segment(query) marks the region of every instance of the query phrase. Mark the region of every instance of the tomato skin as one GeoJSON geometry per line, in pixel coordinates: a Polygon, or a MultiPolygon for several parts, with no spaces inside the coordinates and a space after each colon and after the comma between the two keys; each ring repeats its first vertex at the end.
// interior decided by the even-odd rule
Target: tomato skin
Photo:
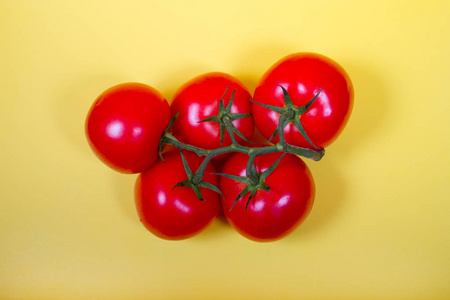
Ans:
{"type": "Polygon", "coordinates": [[[85,132],[90,147],[100,160],[113,169],[122,173],[140,173],[151,167],[157,156],[159,140],[170,120],[170,109],[166,100],[156,89],[141,83],[124,83],[112,87],[103,92],[93,103],[87,116],[85,124],[85,132]]]}
{"type": "MultiPolygon", "coordinates": [[[[247,194],[237,202],[230,213],[230,209],[239,193],[245,188],[245,184],[224,177],[220,177],[220,187],[225,199],[222,203],[224,214],[229,222],[240,234],[249,239],[260,242],[266,242],[278,240],[286,236],[298,227],[308,215],[313,205],[315,190],[313,178],[306,164],[297,156],[290,154],[286,154],[272,173],[266,178],[265,183],[270,187],[270,191],[258,190],[251,200],[246,210],[246,205],[249,195],[247,194]]],[[[245,176],[248,156],[240,152],[231,156],[223,168],[222,173],[240,176],[245,176]]],[[[255,161],[255,168],[260,173],[267,169],[280,157],[280,152],[258,156],[255,161]]]]}
{"type": "MultiPolygon", "coordinates": [[[[135,202],[138,214],[142,224],[151,232],[155,235],[163,239],[170,240],[179,240],[186,239],[198,234],[209,226],[218,215],[220,211],[220,196],[216,192],[204,188],[200,188],[204,201],[199,200],[192,189],[187,187],[181,187],[173,188],[177,183],[187,179],[180,154],[178,150],[174,150],[164,154],[165,163],[158,159],[152,167],[147,171],[138,176],[135,186],[135,202]]],[[[192,171],[195,172],[200,165],[202,161],[197,155],[187,151],[183,152],[192,171]]],[[[213,174],[216,170],[209,164],[202,179],[218,187],[218,176],[213,174]]]]}
{"type": "MultiPolygon", "coordinates": [[[[199,123],[199,121],[218,114],[219,108],[219,102],[227,89],[227,92],[223,100],[225,107],[229,102],[233,91],[236,89],[232,106],[231,113],[251,113],[252,109],[250,100],[251,96],[249,92],[241,82],[229,74],[217,72],[211,72],[196,77],[188,81],[178,89],[171,104],[171,113],[174,117],[179,111],[179,115],[172,128],[174,135],[182,141],[189,144],[205,149],[214,149],[220,147],[220,134],[219,123],[213,122],[207,122],[199,123]]],[[[233,123],[242,134],[248,139],[252,137],[254,130],[254,125],[252,117],[250,116],[245,118],[233,121],[233,123]]],[[[231,140],[227,131],[224,138],[223,146],[231,145],[231,140]]],[[[242,139],[236,136],[239,143],[243,143],[242,139]]]]}
{"type": "MultiPolygon", "coordinates": [[[[351,113],[353,105],[354,92],[352,83],[348,75],[342,67],[328,57],[314,53],[295,53],[281,59],[277,62],[262,76],[254,94],[254,101],[275,106],[284,107],[284,100],[283,91],[278,85],[283,86],[288,92],[295,106],[303,106],[310,100],[323,88],[318,97],[305,114],[300,116],[300,120],[308,136],[317,147],[324,148],[330,145],[340,134],[347,123],[351,113]]],[[[256,126],[268,140],[278,125],[279,114],[253,103],[253,115],[256,126]]],[[[292,123],[286,126],[284,130],[286,141],[290,144],[306,148],[315,149],[312,145],[304,139],[292,123]]],[[[275,143],[279,141],[278,135],[273,139],[275,143]]]]}

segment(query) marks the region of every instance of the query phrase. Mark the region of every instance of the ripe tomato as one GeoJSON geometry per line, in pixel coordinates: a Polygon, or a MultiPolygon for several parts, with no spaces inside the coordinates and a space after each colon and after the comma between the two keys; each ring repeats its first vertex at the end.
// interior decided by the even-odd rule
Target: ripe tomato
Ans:
{"type": "Polygon", "coordinates": [[[112,87],[103,92],[95,101],[91,107],[85,122],[85,131],[89,144],[96,155],[108,166],[121,173],[137,173],[142,172],[149,168],[157,157],[159,140],[170,120],[170,111],[168,103],[158,91],[147,85],[139,83],[124,83],[112,87]]]}
{"type": "MultiPolygon", "coordinates": [[[[233,101],[231,108],[231,113],[236,114],[240,114],[251,113],[251,95],[243,84],[235,78],[225,73],[214,72],[201,75],[192,79],[179,88],[175,94],[174,99],[171,105],[171,112],[172,116],[179,115],[172,128],[174,135],[182,141],[189,144],[205,149],[212,149],[219,148],[221,143],[221,131],[219,123],[210,121],[198,123],[209,117],[218,115],[220,98],[226,93],[223,99],[225,107],[229,102],[233,91],[235,91],[233,101]]],[[[235,126],[243,135],[247,140],[252,137],[254,130],[254,125],[251,115],[237,120],[231,121],[235,126]]],[[[231,142],[228,132],[226,132],[223,142],[223,146],[229,146],[231,142]]],[[[237,137],[238,142],[243,143],[242,139],[237,137]]]]}
{"type": "MultiPolygon", "coordinates": [[[[301,224],[312,208],[315,192],[314,182],[311,173],[303,161],[297,156],[290,154],[285,154],[273,172],[265,179],[265,183],[270,187],[270,191],[259,190],[255,193],[246,209],[249,194],[244,195],[230,210],[238,195],[247,185],[224,177],[220,177],[220,188],[224,197],[222,205],[225,216],[231,225],[242,235],[252,240],[263,242],[278,240],[286,236],[301,224]]],[[[222,173],[240,176],[246,176],[246,167],[248,156],[240,152],[231,156],[223,168],[222,173]]],[[[262,173],[267,169],[280,157],[279,153],[260,155],[254,161],[257,173],[262,173]]]]}
{"type": "MultiPolygon", "coordinates": [[[[205,201],[199,200],[192,189],[187,187],[178,187],[173,189],[176,184],[187,179],[181,156],[178,150],[174,150],[164,154],[165,163],[158,158],[154,165],[147,171],[138,176],[135,187],[135,201],[138,214],[143,225],[152,233],[161,238],[171,240],[179,240],[191,237],[199,233],[207,227],[216,218],[220,211],[220,203],[219,194],[211,190],[204,188],[199,188],[205,201]]],[[[203,160],[195,154],[184,150],[184,154],[191,170],[195,172],[203,160]]],[[[204,180],[216,186],[218,185],[218,176],[213,174],[216,170],[210,165],[208,165],[205,172],[204,180]]]]}
{"type": "MultiPolygon", "coordinates": [[[[262,77],[254,93],[254,101],[274,106],[285,107],[283,91],[279,84],[286,89],[294,105],[298,107],[303,106],[317,94],[322,87],[319,96],[304,114],[300,116],[300,121],[307,135],[315,146],[324,148],[331,144],[340,134],[348,121],[352,110],[354,93],[352,82],[343,68],[330,58],[314,53],[296,53],[283,58],[274,64],[262,77]]],[[[269,139],[277,127],[280,115],[253,102],[253,115],[255,124],[265,138],[269,139]]],[[[291,122],[285,127],[284,132],[286,140],[289,144],[306,148],[315,149],[301,134],[291,122]]],[[[278,135],[273,141],[278,143],[278,135]]]]}

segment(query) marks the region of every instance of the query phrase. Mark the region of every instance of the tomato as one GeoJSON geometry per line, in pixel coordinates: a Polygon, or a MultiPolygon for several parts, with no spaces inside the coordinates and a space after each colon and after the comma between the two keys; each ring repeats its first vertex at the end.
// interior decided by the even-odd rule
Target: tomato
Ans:
{"type": "MultiPolygon", "coordinates": [[[[255,102],[281,107],[285,106],[283,91],[280,85],[286,89],[294,105],[299,107],[304,105],[319,93],[318,97],[304,114],[300,115],[300,123],[313,144],[319,148],[324,148],[331,144],[339,135],[346,125],[352,111],[354,94],[352,82],[343,68],[330,58],[314,53],[296,53],[283,58],[277,62],[264,74],[255,90],[254,97],[255,102]]],[[[265,137],[269,139],[277,127],[280,115],[253,102],[253,116],[256,126],[265,137]]],[[[315,149],[303,136],[291,122],[284,129],[285,139],[289,144],[306,148],[315,149]]],[[[272,141],[279,142],[278,136],[272,141]]]]}
{"type": "MultiPolygon", "coordinates": [[[[221,144],[221,129],[219,123],[210,121],[206,122],[199,122],[207,118],[218,115],[219,111],[219,102],[223,96],[224,106],[228,105],[234,90],[233,102],[231,108],[231,114],[251,114],[251,95],[243,84],[235,78],[225,73],[214,72],[201,75],[192,79],[179,88],[175,94],[174,99],[171,105],[171,112],[172,116],[179,115],[172,128],[174,135],[182,141],[189,144],[205,149],[212,149],[219,148],[221,144]]],[[[251,116],[250,116],[231,121],[247,140],[252,137],[254,130],[254,124],[251,116]]],[[[223,142],[223,146],[227,146],[231,144],[231,138],[226,131],[223,142]]],[[[243,143],[243,139],[237,136],[238,142],[243,143]]]]}
{"type": "Polygon", "coordinates": [[[170,120],[170,108],[163,96],[155,89],[147,85],[139,83],[124,83],[112,87],[103,92],[92,105],[86,119],[85,126],[85,132],[90,146],[99,159],[114,170],[123,173],[136,173],[143,172],[151,166],[157,157],[159,141],[170,120]]]}
{"type": "MultiPolygon", "coordinates": [[[[178,183],[187,179],[181,156],[178,150],[174,150],[164,154],[164,162],[158,159],[152,167],[147,171],[138,176],[135,186],[135,201],[138,214],[143,225],[151,232],[158,237],[169,240],[179,240],[189,238],[203,231],[218,215],[220,211],[220,198],[219,194],[209,189],[203,188],[199,188],[205,201],[200,201],[192,189],[187,187],[173,187],[178,183]]],[[[191,170],[195,172],[203,160],[195,154],[184,150],[184,154],[191,170]]],[[[203,180],[218,187],[218,176],[213,174],[215,170],[212,165],[208,165],[203,180]]]]}
{"type": "MultiPolygon", "coordinates": [[[[239,194],[246,186],[245,184],[222,176],[219,185],[224,197],[222,205],[225,216],[231,225],[242,235],[252,240],[263,242],[278,240],[286,236],[299,226],[307,216],[312,208],[315,192],[314,182],[310,171],[303,161],[297,156],[290,154],[285,154],[274,170],[264,181],[270,187],[269,191],[260,189],[254,194],[246,209],[249,193],[245,195],[232,207],[239,194]]],[[[222,173],[238,176],[246,176],[246,166],[249,155],[238,153],[230,157],[222,169],[222,173]]],[[[261,173],[266,170],[280,157],[280,153],[274,153],[257,156],[254,163],[257,172],[261,173]]]]}

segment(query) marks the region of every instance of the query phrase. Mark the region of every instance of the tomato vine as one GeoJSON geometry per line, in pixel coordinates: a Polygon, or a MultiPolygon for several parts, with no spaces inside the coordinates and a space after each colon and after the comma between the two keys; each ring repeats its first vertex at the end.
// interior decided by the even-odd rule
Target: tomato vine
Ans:
{"type": "MultiPolygon", "coordinates": [[[[222,98],[219,103],[219,111],[218,115],[201,120],[200,122],[216,122],[220,124],[221,144],[222,146],[224,135],[226,129],[231,139],[231,145],[214,149],[205,149],[184,143],[179,140],[169,132],[179,114],[177,114],[172,118],[161,139],[159,145],[159,154],[162,160],[164,160],[162,152],[165,144],[169,144],[181,149],[188,150],[194,152],[199,156],[204,156],[205,158],[195,173],[190,170],[185,161],[184,155],[180,152],[184,162],[185,170],[188,179],[182,182],[177,183],[174,188],[182,186],[192,188],[199,199],[204,201],[200,191],[200,187],[208,188],[222,195],[221,191],[216,187],[202,180],[207,166],[213,158],[221,154],[236,152],[247,154],[249,156],[246,167],[246,177],[239,177],[228,174],[218,173],[216,174],[246,184],[246,188],[239,194],[231,208],[246,194],[251,193],[246,205],[248,205],[253,195],[260,189],[268,191],[270,188],[264,181],[276,167],[282,156],[268,169],[262,173],[258,173],[254,166],[254,161],[257,156],[273,153],[292,154],[318,161],[324,156],[325,150],[319,148],[312,144],[301,124],[299,118],[302,114],[306,113],[308,109],[318,97],[322,89],[309,101],[304,106],[298,107],[294,105],[286,89],[280,85],[284,95],[284,107],[271,106],[252,101],[255,103],[276,112],[280,114],[278,126],[267,143],[262,147],[251,147],[239,144],[235,136],[235,134],[247,141],[252,143],[245,138],[233,124],[232,121],[243,118],[251,117],[251,114],[235,114],[231,113],[231,107],[233,102],[234,92],[233,90],[229,104],[225,106],[222,98]],[[284,136],[284,129],[289,123],[293,123],[304,137],[317,150],[295,146],[288,143],[284,136]],[[277,133],[279,136],[279,141],[273,145],[267,145],[277,133]]],[[[224,95],[227,93],[228,87],[224,95]]]]}

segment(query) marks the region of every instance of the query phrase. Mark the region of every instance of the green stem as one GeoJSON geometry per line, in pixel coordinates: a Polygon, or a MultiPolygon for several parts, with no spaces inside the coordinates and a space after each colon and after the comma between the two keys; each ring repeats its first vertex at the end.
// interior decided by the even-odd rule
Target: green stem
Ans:
{"type": "Polygon", "coordinates": [[[282,114],[279,119],[278,125],[279,143],[283,148],[283,150],[286,150],[287,143],[285,139],[284,132],[284,128],[287,124],[286,125],[286,120],[287,120],[284,114],[282,114]]]}
{"type": "Polygon", "coordinates": [[[225,147],[219,148],[212,150],[206,150],[207,154],[205,158],[200,166],[195,173],[193,180],[193,184],[198,184],[201,180],[203,177],[207,166],[211,159],[218,155],[233,152],[239,151],[237,148],[232,145],[225,147]]]}
{"type": "MultiPolygon", "coordinates": [[[[194,174],[193,183],[198,184],[204,176],[204,173],[209,162],[216,156],[222,154],[234,152],[240,152],[249,155],[249,157],[246,168],[246,173],[248,177],[253,184],[257,184],[258,180],[257,175],[253,173],[252,167],[257,156],[265,154],[282,152],[285,153],[289,153],[297,155],[317,161],[318,161],[323,157],[325,150],[316,151],[311,149],[293,146],[286,143],[283,132],[284,127],[279,125],[280,141],[279,143],[275,145],[257,148],[252,148],[238,144],[232,133],[231,135],[233,143],[232,145],[215,149],[209,150],[204,149],[183,143],[179,141],[171,134],[167,132],[162,137],[161,142],[165,144],[170,144],[176,147],[193,152],[200,156],[205,156],[205,158],[200,166],[194,174]]],[[[280,116],[280,124],[284,124],[285,120],[284,116],[280,116]]],[[[227,126],[229,126],[230,120],[226,120],[227,126]]]]}
{"type": "Polygon", "coordinates": [[[271,146],[264,147],[258,148],[250,148],[248,151],[249,158],[247,163],[246,170],[247,177],[252,181],[252,183],[256,184],[258,180],[255,175],[252,169],[254,169],[252,167],[257,156],[265,154],[281,152],[280,151],[275,144],[271,146]]]}
{"type": "Polygon", "coordinates": [[[287,144],[286,151],[284,151],[284,152],[293,154],[307,158],[317,161],[321,160],[325,153],[325,149],[317,150],[318,151],[314,150],[311,149],[298,147],[287,144]]]}
{"type": "Polygon", "coordinates": [[[253,174],[256,172],[253,172],[254,161],[257,155],[256,155],[254,151],[249,150],[249,158],[247,162],[246,171],[246,176],[248,177],[252,184],[257,184],[258,181],[257,174],[253,174]]]}
{"type": "Polygon", "coordinates": [[[161,139],[161,142],[165,144],[169,144],[173,145],[178,148],[185,149],[194,152],[198,155],[200,156],[204,156],[208,154],[208,150],[207,150],[200,148],[187,144],[185,144],[177,140],[173,135],[166,131],[161,139]]]}

